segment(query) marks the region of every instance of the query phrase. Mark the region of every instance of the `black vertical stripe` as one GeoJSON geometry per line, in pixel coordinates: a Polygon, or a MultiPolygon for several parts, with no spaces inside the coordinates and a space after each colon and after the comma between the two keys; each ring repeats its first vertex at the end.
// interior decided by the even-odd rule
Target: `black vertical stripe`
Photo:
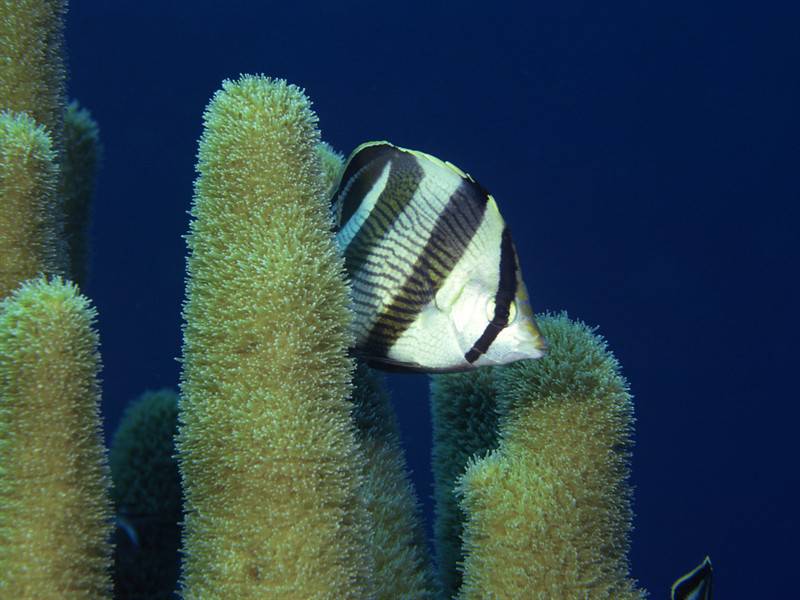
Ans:
{"type": "MultiPolygon", "coordinates": [[[[387,232],[393,228],[400,214],[413,199],[424,176],[424,172],[412,154],[393,148],[396,152],[390,158],[390,169],[386,186],[377,200],[373,209],[346,248],[344,253],[346,270],[352,274],[357,273],[362,267],[373,247],[379,244],[387,232]]],[[[354,187],[348,192],[345,202],[350,202],[351,193],[358,192],[358,205],[362,203],[365,196],[375,184],[383,168],[376,170],[370,165],[364,171],[365,175],[357,175],[358,179],[364,179],[363,189],[354,187]],[[370,177],[366,176],[368,170],[370,177]]]]}
{"type": "Polygon", "coordinates": [[[470,363],[474,363],[481,355],[486,353],[493,342],[499,334],[508,324],[511,303],[515,299],[517,288],[517,258],[509,228],[505,227],[502,233],[501,242],[498,289],[495,296],[495,308],[493,317],[479,338],[465,355],[465,359],[470,363]]]}
{"type": "Polygon", "coordinates": [[[382,143],[369,146],[360,150],[350,157],[340,180],[339,186],[333,197],[335,201],[343,202],[341,219],[338,225],[343,226],[356,211],[366,193],[371,188],[375,178],[379,177],[385,165],[397,149],[389,143],[382,143]],[[362,171],[367,167],[372,176],[367,175],[365,179],[362,171]],[[338,197],[346,192],[346,196],[342,198],[338,197]]]}
{"type": "Polygon", "coordinates": [[[413,323],[414,319],[435,296],[446,278],[464,254],[468,245],[481,225],[488,200],[488,194],[471,180],[462,179],[460,185],[451,195],[437,219],[426,243],[400,289],[390,303],[384,308],[371,329],[362,349],[370,357],[386,357],[391,347],[413,323]],[[412,319],[407,319],[410,306],[415,311],[412,319]],[[401,315],[405,317],[402,322],[396,318],[401,315]]]}

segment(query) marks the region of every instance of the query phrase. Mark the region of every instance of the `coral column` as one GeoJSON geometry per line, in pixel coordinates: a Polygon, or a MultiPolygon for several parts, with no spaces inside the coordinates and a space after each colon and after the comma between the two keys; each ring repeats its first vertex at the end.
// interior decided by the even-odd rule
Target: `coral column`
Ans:
{"type": "Polygon", "coordinates": [[[562,315],[540,317],[539,324],[550,346],[546,357],[536,361],[521,361],[498,372],[498,403],[501,419],[499,447],[485,456],[471,459],[457,489],[466,518],[463,535],[465,556],[463,584],[459,596],[460,600],[553,598],[576,600],[607,598],[633,600],[647,596],[628,575],[627,551],[631,517],[631,492],[627,481],[633,419],[631,399],[615,358],[607,349],[604,340],[587,327],[562,315]]]}
{"type": "Polygon", "coordinates": [[[333,245],[316,147],[319,142],[316,119],[302,91],[286,82],[247,76],[236,82],[225,82],[205,113],[190,231],[178,445],[186,508],[182,584],[184,598],[368,598],[369,565],[363,503],[358,496],[363,460],[358,453],[348,398],[353,365],[347,356],[349,315],[341,262],[333,245]]]}
{"type": "Polygon", "coordinates": [[[64,119],[66,71],[64,57],[64,19],[67,7],[66,0],[0,0],[0,114],[4,122],[0,134],[2,148],[3,177],[0,181],[0,198],[12,193],[13,203],[0,205],[0,251],[5,255],[0,270],[0,294],[6,295],[23,280],[42,273],[66,275],[69,261],[64,237],[63,178],[59,168],[64,152],[64,119]],[[32,233],[30,224],[23,229],[21,234],[13,230],[14,223],[24,219],[37,223],[46,216],[46,226],[32,233]],[[22,141],[30,143],[31,158],[20,155],[22,141]],[[48,246],[48,256],[44,259],[38,251],[42,244],[48,246]],[[51,166],[41,164],[45,154],[51,166]],[[43,137],[50,139],[46,144],[37,138],[43,137]]]}
{"type": "Polygon", "coordinates": [[[59,178],[59,172],[50,137],[45,129],[25,113],[0,112],[0,223],[0,298],[5,297],[23,281],[44,273],[52,274],[60,271],[57,249],[59,245],[55,214],[56,194],[59,178]]]}
{"type": "Polygon", "coordinates": [[[27,113],[39,123],[43,125],[58,145],[63,127],[66,72],[63,55],[63,40],[64,20],[67,2],[63,0],[0,0],[0,109],[27,113]]]}
{"type": "Polygon", "coordinates": [[[25,283],[0,304],[0,598],[72,599],[110,598],[111,512],[107,489],[109,481],[105,452],[100,434],[97,335],[94,329],[95,312],[72,284],[41,279],[25,283]]]}

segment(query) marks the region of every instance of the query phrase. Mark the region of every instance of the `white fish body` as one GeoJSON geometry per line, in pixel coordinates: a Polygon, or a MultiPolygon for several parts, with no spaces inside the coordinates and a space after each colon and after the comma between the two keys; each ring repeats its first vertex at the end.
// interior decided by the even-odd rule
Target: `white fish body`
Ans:
{"type": "Polygon", "coordinates": [[[426,154],[381,142],[369,142],[358,147],[349,158],[334,198],[339,228],[335,241],[343,253],[350,280],[356,342],[354,352],[380,367],[421,372],[448,372],[541,357],[546,346],[535,321],[511,236],[491,195],[459,168],[426,154]]]}

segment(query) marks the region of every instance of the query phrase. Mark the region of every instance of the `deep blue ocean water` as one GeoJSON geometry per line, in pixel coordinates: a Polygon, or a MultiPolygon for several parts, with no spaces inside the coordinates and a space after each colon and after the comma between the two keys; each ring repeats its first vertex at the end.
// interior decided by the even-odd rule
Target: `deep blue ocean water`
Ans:
{"type": "MultiPolygon", "coordinates": [[[[492,192],[512,229],[535,309],[561,310],[598,327],[621,362],[635,397],[637,423],[633,465],[636,511],[631,573],[657,598],[666,597],[671,582],[710,553],[714,565],[716,598],[787,598],[795,594],[798,522],[798,389],[797,385],[798,226],[800,195],[800,5],[780,1],[763,6],[742,2],[586,2],[448,3],[443,1],[303,3],[136,1],[94,2],[73,0],[68,17],[69,94],[90,109],[100,125],[105,152],[94,210],[90,295],[98,306],[104,366],[104,418],[112,432],[126,403],[146,389],[177,385],[187,223],[202,110],[223,79],[251,72],[283,77],[307,90],[319,115],[324,139],[346,154],[362,141],[380,138],[437,155],[469,171],[492,192]]],[[[390,381],[419,495],[431,517],[430,435],[426,376],[393,376],[390,381]]]]}

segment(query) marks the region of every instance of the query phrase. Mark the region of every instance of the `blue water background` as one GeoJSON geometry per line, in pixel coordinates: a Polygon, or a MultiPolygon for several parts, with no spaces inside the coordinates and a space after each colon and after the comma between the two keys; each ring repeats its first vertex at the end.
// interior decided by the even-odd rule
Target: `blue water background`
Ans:
{"type": "MultiPolygon", "coordinates": [[[[207,2],[148,1],[74,2],[68,15],[69,93],[90,108],[100,125],[105,151],[94,212],[90,295],[98,305],[104,365],[104,417],[112,432],[126,403],[146,389],[177,385],[187,223],[202,110],[222,80],[250,72],[284,77],[306,89],[319,115],[324,139],[346,154],[364,140],[383,139],[432,153],[469,171],[491,191],[512,228],[535,309],[568,310],[571,316],[599,325],[630,379],[637,415],[633,476],[636,512],[631,571],[656,598],[665,597],[673,579],[711,554],[718,598],[788,597],[795,588],[798,490],[798,231],[800,174],[800,10],[796,3],[694,2],[416,2],[207,2]]],[[[391,383],[411,466],[427,516],[431,518],[430,431],[426,376],[392,377],[391,383]]]]}

